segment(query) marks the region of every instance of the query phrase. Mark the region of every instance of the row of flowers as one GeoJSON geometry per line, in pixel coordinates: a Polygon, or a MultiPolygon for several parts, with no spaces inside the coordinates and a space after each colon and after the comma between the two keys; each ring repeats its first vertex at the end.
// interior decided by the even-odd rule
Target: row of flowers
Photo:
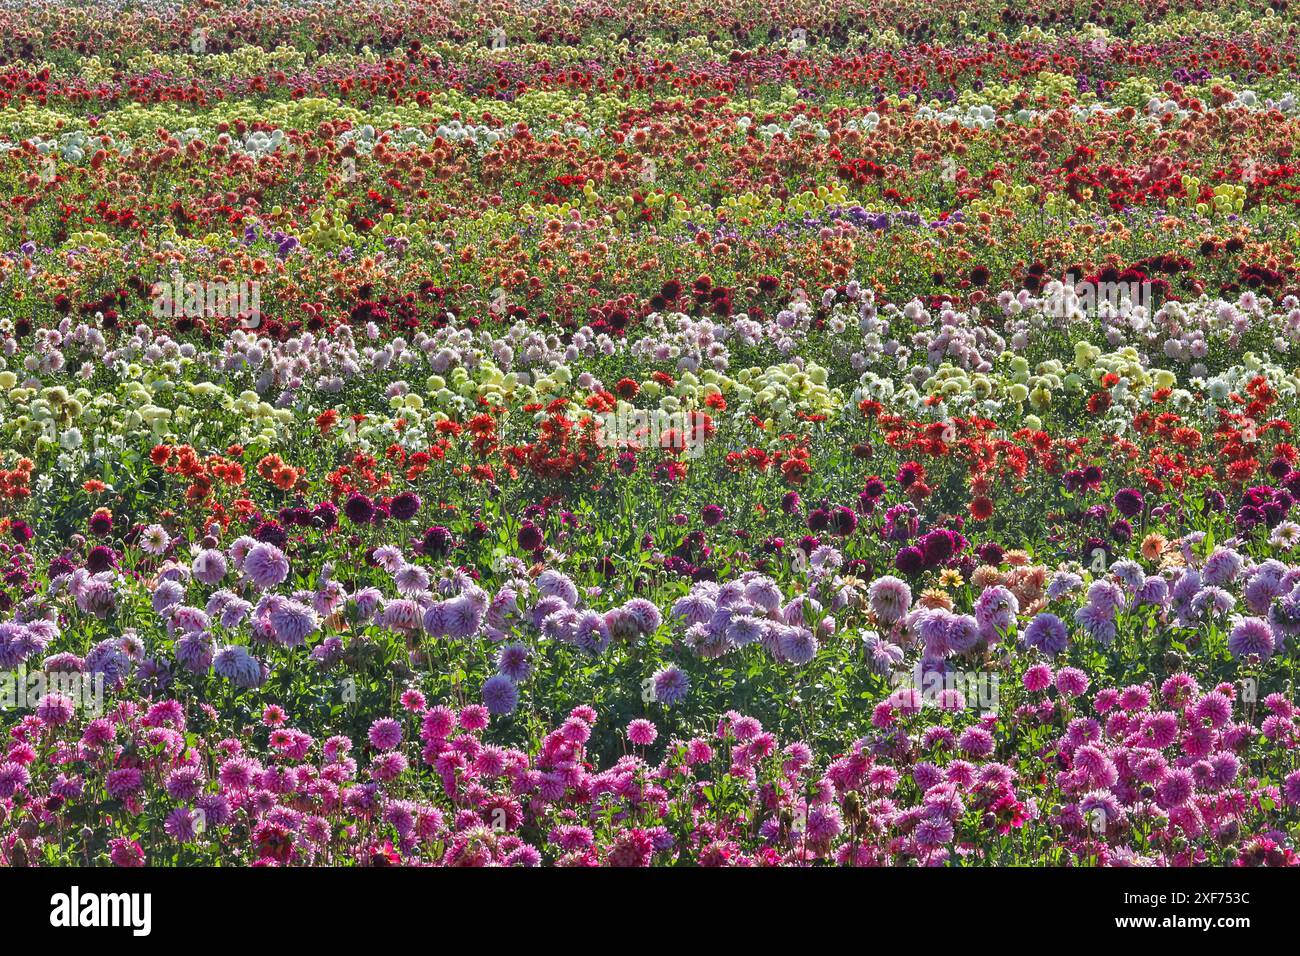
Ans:
{"type": "Polygon", "coordinates": [[[993,718],[956,728],[924,720],[918,707],[901,696],[876,707],[873,730],[825,764],[804,741],[784,742],[753,718],[729,710],[710,734],[664,740],[653,721],[637,718],[618,731],[627,753],[598,771],[588,761],[587,743],[600,728],[596,710],[580,705],[528,749],[497,746],[484,740],[492,719],[484,706],[429,706],[417,691],[404,692],[397,715],[374,720],[361,743],[338,733],[320,741],[273,704],[256,721],[227,737],[215,711],[207,707],[193,725],[178,700],[163,698],[145,708],[125,701],[104,717],[81,722],[70,699],[52,693],[14,729],[0,772],[8,833],[0,848],[7,864],[32,863],[61,854],[89,864],[103,858],[119,866],[147,865],[150,852],[263,866],[326,864],[484,866],[810,865],[824,859],[855,866],[1005,863],[1028,851],[1055,864],[1276,866],[1296,863],[1290,835],[1300,803],[1300,770],[1274,785],[1258,778],[1253,766],[1283,750],[1297,732],[1295,704],[1282,694],[1263,701],[1261,726],[1237,713],[1229,686],[1202,689],[1189,675],[1091,693],[1083,671],[1041,664],[1026,672],[1015,732],[993,718]],[[439,783],[433,792],[414,782],[424,773],[439,783]],[[102,846],[95,837],[101,827],[114,834],[102,846]]]}

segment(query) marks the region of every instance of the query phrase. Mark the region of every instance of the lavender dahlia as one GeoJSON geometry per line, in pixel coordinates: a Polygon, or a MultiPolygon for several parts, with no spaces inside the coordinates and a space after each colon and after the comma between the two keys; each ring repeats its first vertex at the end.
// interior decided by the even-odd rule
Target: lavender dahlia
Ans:
{"type": "Polygon", "coordinates": [[[490,713],[497,716],[501,716],[513,713],[518,705],[519,699],[518,688],[514,681],[504,674],[495,674],[488,678],[483,684],[481,693],[484,704],[490,713]]]}

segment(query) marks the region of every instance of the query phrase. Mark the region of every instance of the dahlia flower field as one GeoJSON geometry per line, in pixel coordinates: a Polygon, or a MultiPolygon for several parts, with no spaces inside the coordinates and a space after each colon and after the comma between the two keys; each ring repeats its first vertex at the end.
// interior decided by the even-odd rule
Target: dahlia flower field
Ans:
{"type": "Polygon", "coordinates": [[[1300,435],[1300,23],[1283,0],[1006,4],[989,0],[489,0],[100,2],[4,4],[0,21],[0,863],[11,866],[1257,867],[1300,863],[1300,435]]]}

